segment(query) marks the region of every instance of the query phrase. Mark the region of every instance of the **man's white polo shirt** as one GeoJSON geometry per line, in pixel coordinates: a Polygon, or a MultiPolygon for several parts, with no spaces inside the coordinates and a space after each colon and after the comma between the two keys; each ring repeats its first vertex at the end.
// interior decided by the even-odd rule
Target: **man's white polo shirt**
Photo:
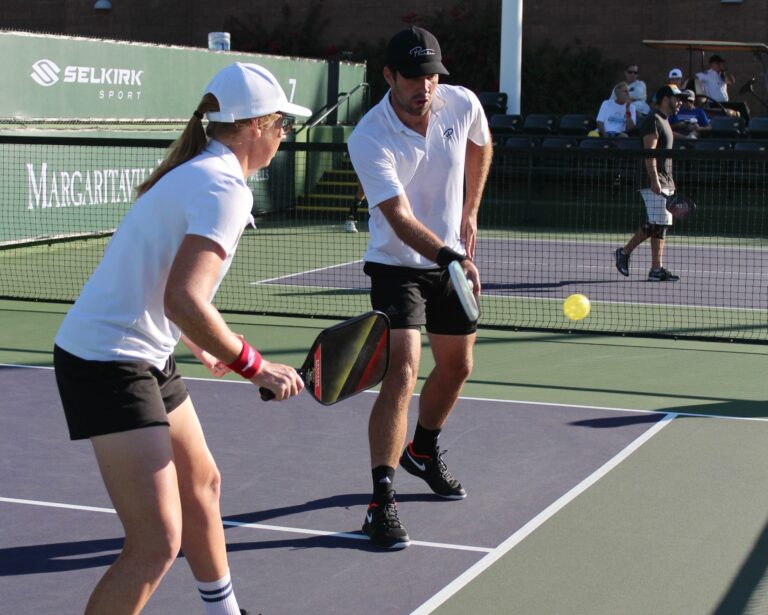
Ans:
{"type": "Polygon", "coordinates": [[[705,72],[701,72],[696,74],[704,88],[705,94],[714,100],[720,102],[728,102],[729,99],[726,81],[720,75],[720,73],[711,68],[705,72]]]}
{"type": "Polygon", "coordinates": [[[83,359],[100,361],[119,360],[146,361],[161,369],[179,341],[180,330],[164,315],[164,292],[171,266],[185,235],[192,234],[206,237],[218,243],[227,255],[215,285],[214,294],[229,267],[240,237],[251,217],[253,195],[246,183],[240,164],[232,151],[218,141],[211,141],[201,154],[169,172],[134,203],[107,246],[103,259],[85,286],[80,296],[65,318],[56,336],[56,345],[83,359]]]}
{"type": "Polygon", "coordinates": [[[464,167],[467,139],[480,146],[490,143],[490,134],[482,106],[474,93],[462,87],[439,84],[432,99],[427,134],[423,136],[405,126],[395,113],[390,102],[389,93],[364,116],[349,138],[348,147],[352,163],[365,192],[369,207],[370,240],[364,257],[364,261],[417,268],[435,268],[435,263],[416,252],[398,238],[378,207],[383,201],[404,193],[416,218],[443,240],[448,247],[460,253],[465,253],[460,241],[460,227],[464,196],[464,167]]]}

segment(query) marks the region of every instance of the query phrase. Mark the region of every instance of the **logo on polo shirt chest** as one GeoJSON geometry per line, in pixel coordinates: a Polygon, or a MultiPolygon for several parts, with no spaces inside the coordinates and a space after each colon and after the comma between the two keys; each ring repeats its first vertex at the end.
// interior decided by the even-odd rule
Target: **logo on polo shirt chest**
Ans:
{"type": "Polygon", "coordinates": [[[448,127],[443,133],[443,138],[446,140],[450,140],[453,138],[454,134],[454,130],[452,127],[448,127]]]}

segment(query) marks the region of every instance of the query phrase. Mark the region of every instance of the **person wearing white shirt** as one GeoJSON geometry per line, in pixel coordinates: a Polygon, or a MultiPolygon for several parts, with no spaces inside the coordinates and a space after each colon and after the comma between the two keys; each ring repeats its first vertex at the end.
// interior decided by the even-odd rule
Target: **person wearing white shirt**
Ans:
{"type": "Polygon", "coordinates": [[[704,88],[704,92],[708,97],[717,102],[728,102],[729,98],[727,86],[735,84],[735,76],[727,70],[726,62],[720,55],[714,55],[709,58],[709,69],[704,72],[697,73],[696,76],[699,80],[704,88]]]}
{"type": "Polygon", "coordinates": [[[253,196],[245,179],[270,164],[295,115],[310,116],[310,110],[288,102],[280,85],[268,70],[258,65],[235,63],[220,70],[211,80],[186,127],[165,158],[137,190],[138,198],[112,237],[99,264],[61,324],[55,340],[53,365],[71,439],[90,439],[105,485],[125,532],[125,548],[93,590],[86,608],[86,614],[140,613],[183,547],[207,615],[241,615],[231,583],[219,504],[220,477],[186,387],[171,355],[180,337],[215,376],[231,371],[273,392],[278,401],[294,396],[304,388],[294,368],[268,361],[229,327],[211,301],[231,262],[246,224],[252,223],[253,196]]]}
{"type": "Polygon", "coordinates": [[[614,98],[603,101],[596,118],[597,129],[600,136],[605,137],[619,136],[626,137],[630,131],[635,128],[637,112],[630,101],[626,82],[621,82],[614,87],[614,98]]]}
{"type": "MultiPolygon", "coordinates": [[[[639,67],[635,64],[627,66],[624,72],[625,76],[624,82],[627,84],[628,95],[632,106],[638,115],[644,115],[650,112],[650,108],[647,102],[647,90],[645,82],[638,78],[639,72],[639,67]]],[[[611,100],[615,95],[615,86],[609,97],[611,100]]]]}
{"type": "Polygon", "coordinates": [[[427,482],[433,492],[446,499],[466,498],[465,488],[448,471],[436,441],[471,371],[477,322],[468,319],[449,280],[447,265],[457,260],[479,295],[480,277],[474,259],[476,246],[478,210],[493,151],[488,126],[481,104],[472,92],[462,87],[439,84],[439,75],[447,75],[437,39],[425,29],[410,27],[396,34],[389,42],[384,76],[390,88],[383,100],[365,115],[348,139],[349,154],[370,206],[370,239],[364,258],[364,270],[371,279],[371,306],[388,314],[392,325],[390,367],[372,409],[368,426],[373,492],[362,530],[379,547],[394,549],[406,547],[411,541],[398,516],[393,485],[397,465],[427,482]],[[435,364],[424,383],[419,400],[419,416],[413,440],[403,449],[407,428],[408,406],[417,381],[421,350],[421,328],[425,324],[435,364]]]}

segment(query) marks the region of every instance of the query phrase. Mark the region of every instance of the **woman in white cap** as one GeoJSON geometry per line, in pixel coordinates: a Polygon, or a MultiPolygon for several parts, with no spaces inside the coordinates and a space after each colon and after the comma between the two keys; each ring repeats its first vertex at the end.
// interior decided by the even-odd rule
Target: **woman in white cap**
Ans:
{"type": "Polygon", "coordinates": [[[180,337],[215,375],[232,370],[283,400],[298,394],[304,387],[294,368],[267,361],[241,337],[232,332],[211,301],[230,264],[243,230],[251,221],[252,193],[246,184],[247,177],[269,164],[296,115],[309,116],[311,110],[289,103],[275,77],[260,65],[235,63],[215,74],[180,138],[172,146],[166,158],[138,189],[138,199],[115,232],[99,265],[64,320],[56,336],[54,354],[56,376],[71,438],[91,441],[106,488],[126,533],[123,551],[96,586],[85,609],[87,614],[140,612],[183,547],[208,615],[237,615],[241,613],[231,585],[219,505],[220,477],[186,388],[171,356],[180,337]]]}

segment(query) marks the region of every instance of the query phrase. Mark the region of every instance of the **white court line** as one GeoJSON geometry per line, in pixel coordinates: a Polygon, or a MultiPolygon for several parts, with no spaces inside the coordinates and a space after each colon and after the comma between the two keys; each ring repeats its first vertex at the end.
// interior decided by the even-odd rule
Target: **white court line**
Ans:
{"type": "MultiPolygon", "coordinates": [[[[486,236],[481,233],[478,236],[478,240],[483,242],[502,241],[500,242],[543,243],[565,244],[579,247],[584,245],[601,246],[615,246],[616,242],[620,242],[624,241],[622,234],[615,239],[577,241],[563,238],[535,237],[502,237],[486,236]]],[[[689,243],[681,242],[676,238],[676,246],[685,248],[696,249],[739,251],[767,251],[768,247],[760,245],[744,246],[735,245],[731,246],[727,245],[712,245],[705,243],[689,243]]]]}
{"type": "MultiPolygon", "coordinates": [[[[228,526],[252,528],[319,536],[326,536],[369,541],[368,537],[362,533],[332,532],[294,528],[261,524],[248,523],[229,521],[224,520],[223,525],[228,526]]],[[[410,544],[419,546],[476,552],[491,553],[494,549],[490,548],[423,541],[411,541],[410,544]]]]}
{"type": "MultiPolygon", "coordinates": [[[[579,409],[588,409],[629,413],[656,414],[668,414],[668,410],[650,410],[615,407],[548,402],[539,402],[526,400],[502,399],[465,396],[460,396],[459,400],[491,402],[495,403],[544,406],[579,409]]],[[[711,419],[762,422],[768,422],[768,417],[748,417],[674,411],[677,416],[711,419]]],[[[208,382],[230,385],[253,385],[249,381],[241,380],[224,380],[207,377],[198,377],[184,376],[185,380],[208,382]]],[[[53,370],[51,366],[33,366],[18,364],[8,364],[0,363],[0,367],[6,367],[30,369],[53,370]]],[[[378,394],[378,390],[365,390],[363,394],[378,394]]],[[[414,393],[413,397],[418,397],[420,393],[414,393]]]]}
{"type": "Polygon", "coordinates": [[[510,403],[526,405],[549,406],[565,408],[582,409],[589,409],[620,412],[625,413],[660,414],[668,415],[673,413],[675,416],[729,420],[763,422],[768,422],[768,417],[747,417],[699,413],[658,410],[648,410],[612,407],[546,402],[540,402],[521,400],[504,400],[492,398],[472,397],[467,397],[463,396],[458,399],[469,401],[482,401],[500,403],[510,403]]]}
{"type": "Polygon", "coordinates": [[[354,264],[364,262],[360,259],[358,260],[352,261],[345,263],[339,263],[331,265],[310,270],[307,270],[296,273],[263,280],[250,282],[249,285],[255,285],[271,283],[280,280],[286,280],[295,277],[297,277],[313,273],[354,264]]]}
{"type": "Polygon", "coordinates": [[[671,423],[678,415],[674,413],[669,413],[656,424],[645,432],[597,470],[545,509],[508,538],[495,549],[472,566],[412,612],[411,615],[426,615],[442,604],[511,550],[579,495],[585,491],[617,466],[662,429],[671,423]]]}
{"type": "Polygon", "coordinates": [[[52,508],[58,508],[91,512],[98,512],[102,513],[117,514],[114,509],[99,507],[77,505],[53,502],[2,497],[0,497],[0,502],[47,507],[52,508]]]}
{"type": "MultiPolygon", "coordinates": [[[[360,533],[334,532],[264,524],[250,523],[222,520],[223,526],[228,526],[289,533],[294,533],[311,536],[324,536],[369,541],[368,537],[360,533]]],[[[116,514],[115,509],[107,508],[69,504],[56,502],[0,497],[0,501],[5,503],[26,505],[101,513],[116,514]]],[[[486,553],[494,552],[492,548],[422,541],[411,541],[411,545],[435,548],[486,553]]]]}

